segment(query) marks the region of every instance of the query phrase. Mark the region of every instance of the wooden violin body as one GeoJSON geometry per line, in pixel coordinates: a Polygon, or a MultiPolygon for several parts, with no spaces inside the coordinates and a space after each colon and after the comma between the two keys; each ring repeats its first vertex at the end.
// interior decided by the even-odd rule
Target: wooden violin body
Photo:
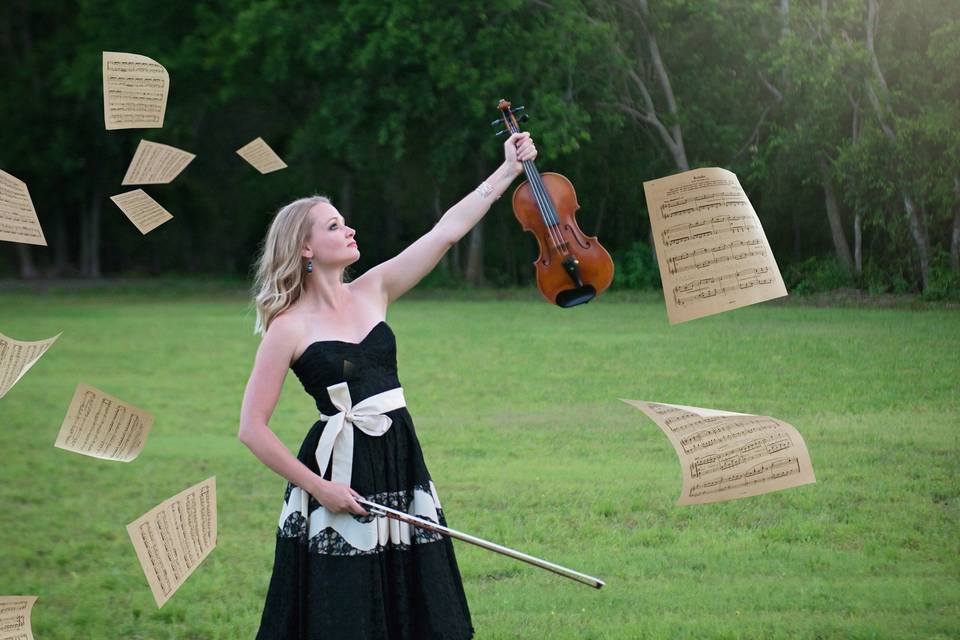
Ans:
{"type": "Polygon", "coordinates": [[[613,281],[614,267],[611,257],[594,236],[586,236],[578,226],[575,215],[579,207],[574,187],[566,177],[558,173],[544,172],[540,176],[557,215],[557,223],[552,230],[541,214],[537,196],[529,181],[525,181],[515,190],[512,200],[513,211],[522,228],[534,234],[539,246],[539,256],[534,263],[538,289],[547,300],[565,308],[587,302],[603,293],[613,281]]]}
{"type": "MultiPolygon", "coordinates": [[[[584,235],[574,218],[579,206],[573,185],[567,178],[557,173],[540,173],[532,161],[523,161],[522,165],[527,178],[514,192],[512,202],[514,213],[524,230],[533,233],[538,242],[540,254],[534,263],[538,288],[547,300],[564,308],[586,303],[603,293],[609,286],[614,276],[614,265],[608,252],[601,246],[596,237],[584,235]]],[[[517,115],[524,107],[512,108],[508,101],[500,100],[498,107],[502,116],[491,124],[505,124],[505,129],[499,133],[520,133],[517,115]]]]}

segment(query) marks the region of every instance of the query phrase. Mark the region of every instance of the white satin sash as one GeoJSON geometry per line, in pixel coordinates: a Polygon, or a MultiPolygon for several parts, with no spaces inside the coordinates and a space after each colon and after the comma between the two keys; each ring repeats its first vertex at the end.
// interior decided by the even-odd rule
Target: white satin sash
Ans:
{"type": "Polygon", "coordinates": [[[354,435],[353,431],[355,427],[371,436],[382,436],[388,431],[392,423],[391,418],[383,414],[406,406],[402,388],[398,387],[369,397],[353,406],[347,382],[342,382],[327,388],[332,404],[341,411],[332,416],[320,415],[320,419],[327,423],[322,433],[316,449],[316,459],[321,477],[325,475],[328,465],[332,464],[331,475],[332,481],[350,485],[352,472],[354,435]]]}

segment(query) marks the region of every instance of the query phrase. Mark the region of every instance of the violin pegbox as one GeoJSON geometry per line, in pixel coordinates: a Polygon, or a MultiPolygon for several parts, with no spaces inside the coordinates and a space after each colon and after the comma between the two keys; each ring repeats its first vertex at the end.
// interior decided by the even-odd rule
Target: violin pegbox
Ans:
{"type": "Polygon", "coordinates": [[[496,128],[502,125],[506,127],[496,132],[496,136],[503,135],[509,133],[517,133],[521,130],[519,124],[521,122],[526,122],[529,118],[525,112],[525,106],[512,107],[510,102],[502,98],[498,103],[498,108],[501,113],[500,118],[491,122],[491,126],[496,128]]]}

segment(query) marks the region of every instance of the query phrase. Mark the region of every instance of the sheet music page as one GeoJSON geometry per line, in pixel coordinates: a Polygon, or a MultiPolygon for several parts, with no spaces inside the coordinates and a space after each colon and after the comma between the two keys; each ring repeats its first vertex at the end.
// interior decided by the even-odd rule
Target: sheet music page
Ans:
{"type": "Polygon", "coordinates": [[[141,140],[122,181],[122,185],[155,184],[164,184],[172,182],[196,156],[183,150],[164,144],[141,140]]]}
{"type": "Polygon", "coordinates": [[[34,342],[16,340],[0,333],[0,398],[4,397],[9,390],[16,384],[62,334],[58,334],[51,338],[34,342]]]}
{"type": "Polygon", "coordinates": [[[86,384],[80,383],[77,387],[55,442],[55,447],[97,458],[127,462],[136,458],[143,449],[154,420],[152,415],[86,384]]]}
{"type": "Polygon", "coordinates": [[[788,295],[781,275],[759,220],[735,174],[720,168],[703,168],[645,182],[644,188],[667,309],[669,322],[674,324],[788,295]]]}
{"type": "Polygon", "coordinates": [[[31,619],[32,609],[38,597],[34,596],[0,596],[0,640],[34,640],[31,628],[31,619]]]}
{"type": "Polygon", "coordinates": [[[626,403],[638,408],[659,426],[674,447],[682,468],[683,483],[678,505],[703,504],[752,496],[816,482],[812,465],[804,440],[793,426],[775,418],[662,403],[621,399],[626,403]]]}
{"type": "Polygon", "coordinates": [[[169,88],[169,75],[165,68],[160,64],[148,57],[136,54],[104,51],[102,55],[103,61],[103,92],[105,129],[110,130],[133,128],[161,128],[163,124],[169,88]]]}
{"type": "Polygon", "coordinates": [[[214,476],[183,491],[154,508],[127,526],[127,530],[158,607],[162,607],[214,548],[217,541],[216,485],[214,476]]]}
{"type": "Polygon", "coordinates": [[[144,235],[172,218],[171,214],[141,189],[111,196],[111,199],[137,228],[144,235]]]}
{"type": "Polygon", "coordinates": [[[262,174],[268,173],[288,167],[260,136],[259,137],[237,150],[238,154],[262,174]]]}
{"type": "Polygon", "coordinates": [[[35,209],[26,184],[22,181],[10,174],[0,170],[0,240],[46,246],[47,244],[35,209]]]}

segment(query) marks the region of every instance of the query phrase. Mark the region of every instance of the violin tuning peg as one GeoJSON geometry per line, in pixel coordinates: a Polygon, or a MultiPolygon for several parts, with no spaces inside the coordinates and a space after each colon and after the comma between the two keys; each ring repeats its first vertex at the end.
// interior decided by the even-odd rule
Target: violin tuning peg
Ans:
{"type": "Polygon", "coordinates": [[[503,123],[504,122],[500,119],[496,119],[490,122],[490,126],[494,127],[495,128],[503,123]]]}
{"type": "Polygon", "coordinates": [[[496,136],[500,136],[505,134],[507,133],[507,129],[503,129],[495,133],[496,136]]]}
{"type": "Polygon", "coordinates": [[[524,122],[524,123],[528,121],[529,117],[525,112],[518,117],[519,122],[524,122]]]}
{"type": "Polygon", "coordinates": [[[510,109],[511,113],[516,114],[520,112],[525,110],[525,106],[520,106],[510,109]]]}

